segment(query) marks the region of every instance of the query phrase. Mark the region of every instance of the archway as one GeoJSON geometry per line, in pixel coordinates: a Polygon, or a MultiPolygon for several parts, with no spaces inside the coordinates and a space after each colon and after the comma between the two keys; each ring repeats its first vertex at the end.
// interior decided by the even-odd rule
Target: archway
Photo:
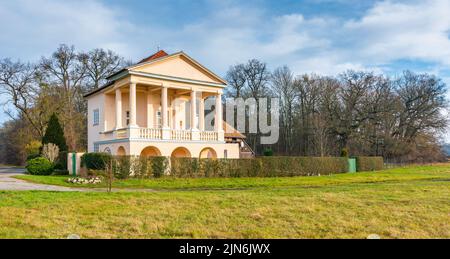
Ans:
{"type": "Polygon", "coordinates": [[[215,150],[211,148],[207,148],[203,149],[200,153],[199,157],[202,159],[215,159],[217,158],[217,154],[215,150]]]}
{"type": "Polygon", "coordinates": [[[122,146],[120,146],[117,151],[117,156],[126,156],[126,151],[124,147],[122,146]]]}
{"type": "Polygon", "coordinates": [[[149,146],[142,150],[141,154],[139,155],[142,157],[152,157],[161,156],[161,153],[159,149],[155,147],[151,146],[149,146]]]}
{"type": "Polygon", "coordinates": [[[188,149],[184,148],[185,147],[180,147],[178,148],[177,148],[172,152],[171,157],[178,158],[190,158],[191,156],[191,154],[188,149]]]}

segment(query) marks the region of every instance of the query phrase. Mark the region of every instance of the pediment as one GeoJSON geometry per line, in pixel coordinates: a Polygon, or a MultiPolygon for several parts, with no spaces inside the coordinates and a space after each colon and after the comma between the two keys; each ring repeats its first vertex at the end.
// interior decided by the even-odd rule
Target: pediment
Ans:
{"type": "Polygon", "coordinates": [[[145,63],[140,64],[134,67],[130,68],[131,71],[148,73],[167,76],[186,79],[208,82],[222,84],[226,85],[226,82],[222,79],[198,63],[194,60],[183,53],[180,53],[175,55],[169,56],[159,59],[145,63]]]}

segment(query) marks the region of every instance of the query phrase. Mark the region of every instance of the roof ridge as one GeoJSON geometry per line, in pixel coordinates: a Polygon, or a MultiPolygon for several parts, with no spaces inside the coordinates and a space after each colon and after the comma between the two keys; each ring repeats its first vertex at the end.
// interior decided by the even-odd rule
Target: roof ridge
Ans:
{"type": "Polygon", "coordinates": [[[143,63],[156,59],[161,58],[167,56],[169,56],[169,54],[163,50],[159,50],[159,51],[146,58],[142,59],[141,61],[136,64],[139,64],[143,63]]]}

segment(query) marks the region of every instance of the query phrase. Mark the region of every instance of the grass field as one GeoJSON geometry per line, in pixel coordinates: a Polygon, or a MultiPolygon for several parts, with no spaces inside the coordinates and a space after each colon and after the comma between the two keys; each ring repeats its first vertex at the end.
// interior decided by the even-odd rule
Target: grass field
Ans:
{"type": "MultiPolygon", "coordinates": [[[[118,192],[109,194],[102,192],[68,193],[38,192],[0,192],[0,238],[64,238],[73,232],[84,238],[365,238],[371,234],[377,234],[384,238],[450,238],[450,164],[401,168],[379,172],[337,175],[320,177],[216,179],[137,180],[116,182],[114,187],[131,189],[148,188],[160,191],[152,192],[118,192]]],[[[40,177],[22,176],[28,180],[65,185],[63,177],[40,177]]]]}
{"type": "MultiPolygon", "coordinates": [[[[227,179],[219,178],[177,179],[172,178],[150,179],[138,179],[116,180],[113,185],[114,188],[167,190],[194,189],[227,189],[262,188],[306,187],[321,187],[331,185],[362,183],[394,182],[425,179],[446,179],[450,177],[450,164],[439,164],[432,166],[421,166],[398,168],[376,172],[372,172],[352,174],[338,174],[329,176],[313,177],[291,177],[269,178],[231,178],[227,179]]],[[[99,188],[105,188],[105,185],[75,185],[67,182],[68,176],[43,176],[21,175],[16,178],[36,183],[70,187],[99,188]]]]}

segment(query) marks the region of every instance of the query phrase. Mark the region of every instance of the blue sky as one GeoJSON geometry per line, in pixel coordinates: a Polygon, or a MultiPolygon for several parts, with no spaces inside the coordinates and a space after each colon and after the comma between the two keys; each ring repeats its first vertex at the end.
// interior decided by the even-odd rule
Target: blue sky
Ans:
{"type": "MultiPolygon", "coordinates": [[[[150,1],[128,0],[16,0],[0,0],[0,57],[9,57],[26,61],[35,61],[44,55],[48,55],[61,43],[74,44],[80,51],[99,47],[112,49],[129,59],[137,60],[154,52],[158,46],[170,52],[183,50],[222,76],[229,66],[253,58],[258,58],[268,63],[271,68],[287,64],[296,74],[313,72],[321,74],[334,75],[348,69],[372,70],[376,72],[394,75],[406,69],[422,72],[434,73],[450,85],[450,0],[413,1],[306,0],[300,1],[278,0],[233,1],[221,0],[204,1],[200,0],[156,0],[150,1]]],[[[0,111],[0,122],[8,118],[0,111]]]]}

